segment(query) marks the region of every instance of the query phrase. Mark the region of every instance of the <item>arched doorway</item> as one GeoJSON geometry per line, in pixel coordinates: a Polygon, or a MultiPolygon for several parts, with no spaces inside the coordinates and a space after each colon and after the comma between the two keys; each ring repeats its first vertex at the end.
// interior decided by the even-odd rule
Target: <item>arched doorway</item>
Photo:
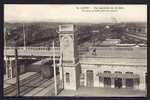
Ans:
{"type": "Polygon", "coordinates": [[[107,77],[105,77],[104,80],[104,87],[105,87],[108,88],[106,87],[110,88],[111,86],[111,78],[107,77]]]}
{"type": "Polygon", "coordinates": [[[134,84],[133,79],[129,78],[127,79],[126,80],[126,88],[133,88],[134,86],[134,84]]]}
{"type": "Polygon", "coordinates": [[[122,88],[122,78],[115,78],[115,88],[122,88]]]}
{"type": "MultiPolygon", "coordinates": [[[[104,77],[104,87],[109,88],[111,87],[111,78],[109,77],[104,77]]],[[[108,75],[112,73],[109,71],[104,71],[104,74],[108,74],[108,75]]]]}
{"type": "MultiPolygon", "coordinates": [[[[134,82],[133,78],[126,78],[126,88],[133,88],[134,86],[134,82]]],[[[131,75],[133,75],[133,72],[126,72],[126,74],[131,75]]]]}
{"type": "MultiPolygon", "coordinates": [[[[122,78],[118,77],[116,77],[115,80],[115,88],[122,88],[122,78]]],[[[123,72],[117,71],[114,73],[118,76],[120,76],[122,73],[123,72]]]]}

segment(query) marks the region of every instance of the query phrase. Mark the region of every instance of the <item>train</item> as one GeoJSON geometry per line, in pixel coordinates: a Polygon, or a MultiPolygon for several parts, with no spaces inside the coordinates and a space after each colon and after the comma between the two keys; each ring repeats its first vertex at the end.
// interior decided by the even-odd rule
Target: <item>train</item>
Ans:
{"type": "MultiPolygon", "coordinates": [[[[28,66],[27,67],[27,72],[40,72],[42,77],[45,78],[52,78],[54,75],[54,69],[51,61],[50,63],[38,64],[36,64],[34,63],[28,66]]],[[[59,69],[56,63],[56,72],[57,76],[59,73],[59,69]]]]}

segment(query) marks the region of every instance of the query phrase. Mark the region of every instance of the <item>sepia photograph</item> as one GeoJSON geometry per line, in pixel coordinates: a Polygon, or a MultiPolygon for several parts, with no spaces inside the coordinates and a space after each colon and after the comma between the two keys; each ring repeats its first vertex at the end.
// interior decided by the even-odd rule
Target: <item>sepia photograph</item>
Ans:
{"type": "Polygon", "coordinates": [[[53,96],[62,97],[124,97],[147,97],[147,84],[146,80],[147,74],[147,5],[122,5],[116,4],[114,5],[90,4],[28,4],[4,4],[4,56],[3,93],[5,97],[19,96],[28,97],[49,97],[53,96]]]}

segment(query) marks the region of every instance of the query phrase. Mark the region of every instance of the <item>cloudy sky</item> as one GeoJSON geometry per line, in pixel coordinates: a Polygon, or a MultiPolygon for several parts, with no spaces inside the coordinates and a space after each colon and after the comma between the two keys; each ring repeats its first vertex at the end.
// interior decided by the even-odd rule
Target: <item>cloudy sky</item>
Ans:
{"type": "MultiPolygon", "coordinates": [[[[146,22],[147,20],[147,6],[145,5],[51,5],[43,4],[45,5],[29,4],[16,4],[18,5],[12,4],[6,4],[4,7],[4,20],[8,22],[35,22],[40,21],[59,22],[91,22],[95,23],[104,22],[114,22],[114,18],[115,19],[119,22],[146,22]],[[113,12],[108,11],[110,12],[103,11],[105,12],[99,11],[95,11],[92,9],[95,7],[99,8],[104,7],[122,7],[122,9],[118,9],[117,11],[113,12]],[[85,7],[86,7],[90,8],[88,10],[85,7]],[[87,11],[88,11],[93,11],[94,12],[88,12],[87,11]],[[83,10],[87,10],[86,12],[83,10]],[[81,9],[78,9],[79,8],[81,9]]],[[[107,10],[109,9],[105,9],[103,10],[107,10]]],[[[102,9],[97,9],[100,10],[102,9]]]]}

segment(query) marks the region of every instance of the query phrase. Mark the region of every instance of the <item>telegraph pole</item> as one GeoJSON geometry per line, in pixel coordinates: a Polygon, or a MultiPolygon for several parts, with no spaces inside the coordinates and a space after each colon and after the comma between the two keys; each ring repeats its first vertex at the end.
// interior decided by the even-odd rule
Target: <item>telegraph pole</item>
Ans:
{"type": "Polygon", "coordinates": [[[55,49],[54,40],[53,42],[53,62],[54,74],[54,84],[55,92],[55,96],[57,96],[57,82],[56,71],[55,58],[55,49]]]}
{"type": "Polygon", "coordinates": [[[63,83],[64,85],[63,80],[63,71],[62,58],[62,51],[60,49],[60,53],[59,66],[59,70],[61,73],[60,72],[60,77],[62,89],[64,88],[64,87],[63,83]]]}
{"type": "Polygon", "coordinates": [[[63,54],[61,50],[61,52],[60,55],[61,53],[60,57],[61,58],[60,61],[61,59],[60,63],[61,61],[60,66],[62,69],[62,89],[64,89],[64,74],[63,63],[62,64],[63,58],[63,54]]]}
{"type": "Polygon", "coordinates": [[[19,96],[20,96],[20,87],[19,82],[20,84],[19,79],[19,73],[18,60],[18,52],[16,42],[17,39],[15,39],[15,62],[16,76],[16,93],[17,91],[16,95],[19,96]]]}

